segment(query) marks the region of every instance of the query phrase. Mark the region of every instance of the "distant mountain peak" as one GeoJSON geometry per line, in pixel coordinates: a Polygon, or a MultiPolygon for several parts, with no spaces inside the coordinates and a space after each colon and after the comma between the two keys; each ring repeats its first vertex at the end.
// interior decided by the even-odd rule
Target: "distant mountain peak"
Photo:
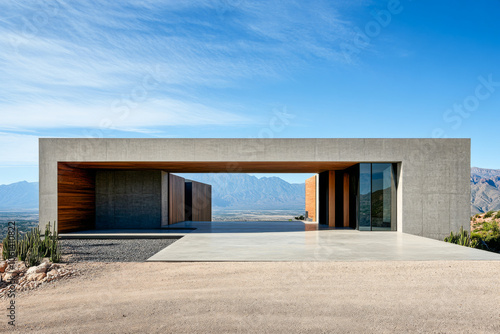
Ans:
{"type": "Polygon", "coordinates": [[[305,210],[305,184],[291,184],[284,180],[276,176],[258,178],[257,176],[241,173],[234,174],[216,173],[204,173],[202,174],[176,174],[184,177],[212,185],[212,201],[214,208],[249,210],[289,209],[305,210]]]}
{"type": "Polygon", "coordinates": [[[23,209],[34,209],[38,208],[39,188],[38,182],[33,182],[22,181],[14,183],[7,185],[0,185],[0,210],[23,209]]]}
{"type": "Polygon", "coordinates": [[[471,176],[470,180],[471,186],[471,214],[482,213],[492,210],[500,210],[500,170],[489,169],[473,167],[471,170],[471,176]]]}

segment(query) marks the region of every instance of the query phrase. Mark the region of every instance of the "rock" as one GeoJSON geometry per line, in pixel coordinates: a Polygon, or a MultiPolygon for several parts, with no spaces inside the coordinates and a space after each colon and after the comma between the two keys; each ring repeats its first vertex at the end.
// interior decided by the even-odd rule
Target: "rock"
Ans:
{"type": "Polygon", "coordinates": [[[53,269],[49,271],[48,270],[47,274],[49,277],[52,276],[56,276],[58,275],[58,271],[55,269],[53,269]]]}
{"type": "Polygon", "coordinates": [[[52,263],[54,264],[51,264],[48,270],[51,271],[55,269],[61,268],[60,267],[60,265],[56,264],[52,263]]]}
{"type": "Polygon", "coordinates": [[[40,266],[31,267],[27,270],[26,274],[29,275],[36,273],[46,273],[46,272],[49,267],[49,263],[45,262],[39,265],[40,266]]]}
{"type": "Polygon", "coordinates": [[[46,277],[46,273],[42,272],[40,273],[34,273],[27,276],[27,280],[30,281],[41,281],[46,277]]]}
{"type": "Polygon", "coordinates": [[[2,279],[5,281],[9,282],[9,281],[17,276],[19,272],[16,270],[9,272],[3,274],[2,279]]]}
{"type": "Polygon", "coordinates": [[[8,265],[7,261],[0,261],[0,273],[4,273],[8,265]]]}

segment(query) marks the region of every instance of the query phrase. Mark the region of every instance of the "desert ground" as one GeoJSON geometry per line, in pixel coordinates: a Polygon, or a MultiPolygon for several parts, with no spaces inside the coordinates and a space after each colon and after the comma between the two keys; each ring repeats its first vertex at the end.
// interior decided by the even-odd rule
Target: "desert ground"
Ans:
{"type": "MultiPolygon", "coordinates": [[[[254,262],[164,263],[77,263],[82,275],[48,284],[36,290],[22,293],[16,297],[16,331],[24,333],[229,333],[400,333],[404,332],[423,333],[500,333],[500,262],[458,262],[387,262],[300,262],[258,263],[254,262]]],[[[2,315],[0,333],[8,329],[6,318],[2,315]]]]}

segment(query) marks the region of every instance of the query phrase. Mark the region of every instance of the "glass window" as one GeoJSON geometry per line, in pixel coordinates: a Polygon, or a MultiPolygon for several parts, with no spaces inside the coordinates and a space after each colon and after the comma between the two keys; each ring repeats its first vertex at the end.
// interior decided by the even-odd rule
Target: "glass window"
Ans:
{"type": "Polygon", "coordinates": [[[371,222],[372,230],[391,230],[391,197],[392,187],[391,189],[392,181],[392,164],[380,163],[372,163],[372,179],[371,208],[371,222]]]}
{"type": "Polygon", "coordinates": [[[359,193],[359,218],[358,229],[362,231],[371,231],[371,164],[365,163],[361,163],[360,166],[359,193]]]}

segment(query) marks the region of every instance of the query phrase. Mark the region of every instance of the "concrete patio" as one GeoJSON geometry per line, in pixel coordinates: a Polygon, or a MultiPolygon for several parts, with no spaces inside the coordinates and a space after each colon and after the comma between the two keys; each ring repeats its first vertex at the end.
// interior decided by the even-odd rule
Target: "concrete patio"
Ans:
{"type": "Polygon", "coordinates": [[[317,224],[298,221],[266,222],[193,222],[189,221],[171,225],[165,229],[150,229],[94,230],[60,234],[62,238],[105,238],[109,239],[120,238],[174,238],[179,240],[151,257],[147,261],[171,262],[250,261],[264,262],[281,261],[416,261],[477,260],[500,261],[500,254],[480,250],[456,245],[436,240],[398,232],[365,232],[348,229],[329,229],[317,224]]]}
{"type": "Polygon", "coordinates": [[[455,245],[432,239],[396,232],[362,232],[355,230],[327,230],[318,229],[318,225],[287,221],[285,222],[187,222],[171,225],[180,228],[197,228],[185,234],[183,238],[149,258],[148,261],[313,261],[413,261],[470,260],[500,260],[500,254],[455,245]]]}

